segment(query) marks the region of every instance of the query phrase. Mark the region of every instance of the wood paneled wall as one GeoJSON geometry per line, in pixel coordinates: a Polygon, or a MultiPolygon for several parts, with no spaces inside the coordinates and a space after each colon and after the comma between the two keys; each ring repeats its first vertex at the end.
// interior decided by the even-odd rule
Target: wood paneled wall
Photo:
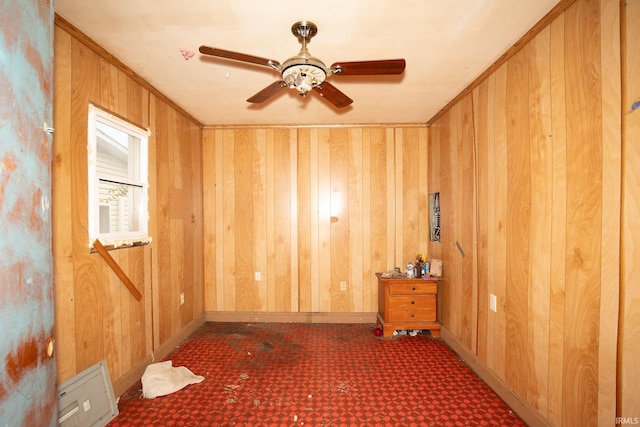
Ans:
{"type": "Polygon", "coordinates": [[[201,128],[195,121],[177,109],[155,91],[72,27],[56,17],[54,58],[55,62],[54,122],[52,211],[58,381],[62,382],[103,359],[107,360],[112,381],[116,383],[152,358],[151,354],[203,313],[203,252],[201,128]],[[152,132],[149,141],[150,165],[150,231],[153,241],[150,245],[109,251],[112,256],[144,296],[140,302],[136,301],[97,253],[90,253],[87,226],[87,114],[90,101],[152,132]],[[185,293],[185,305],[180,305],[179,293],[185,293]]]}
{"type": "Polygon", "coordinates": [[[621,81],[621,3],[614,0],[577,0],[455,105],[436,119],[430,128],[430,191],[441,191],[442,244],[430,244],[430,252],[444,259],[443,327],[502,383],[551,425],[615,425],[615,415],[633,417],[640,413],[637,396],[638,372],[638,338],[640,305],[633,267],[640,262],[632,235],[638,236],[638,152],[629,142],[638,139],[637,112],[621,111],[621,83],[628,87],[629,107],[640,95],[638,83],[638,2],[628,2],[627,49],[635,65],[629,67],[626,81],[621,81]],[[622,362],[617,364],[619,298],[621,289],[627,295],[623,307],[622,362]],[[622,114],[626,114],[626,150],[622,150],[622,114]],[[489,294],[497,295],[497,312],[489,311],[489,294]],[[625,209],[623,229],[624,243],[621,255],[621,205],[625,209]],[[625,164],[625,192],[622,200],[621,162],[625,164]],[[627,268],[621,281],[621,256],[627,268]]]}
{"type": "Polygon", "coordinates": [[[205,307],[208,312],[314,313],[372,313],[377,311],[377,285],[375,272],[386,271],[414,259],[418,250],[426,251],[428,239],[427,192],[427,126],[419,127],[291,128],[212,128],[204,130],[204,153],[203,157],[205,237],[205,307]],[[342,291],[339,284],[347,282],[347,291],[342,291]],[[261,281],[255,280],[255,272],[261,272],[261,281]]]}

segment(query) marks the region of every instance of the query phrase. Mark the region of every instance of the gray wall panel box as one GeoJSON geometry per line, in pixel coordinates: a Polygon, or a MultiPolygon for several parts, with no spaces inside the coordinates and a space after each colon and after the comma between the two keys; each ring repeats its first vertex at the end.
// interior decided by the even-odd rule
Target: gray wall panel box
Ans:
{"type": "Polygon", "coordinates": [[[103,427],[119,414],[106,362],[102,361],[88,368],[62,384],[58,388],[58,422],[61,427],[82,426],[103,427]]]}

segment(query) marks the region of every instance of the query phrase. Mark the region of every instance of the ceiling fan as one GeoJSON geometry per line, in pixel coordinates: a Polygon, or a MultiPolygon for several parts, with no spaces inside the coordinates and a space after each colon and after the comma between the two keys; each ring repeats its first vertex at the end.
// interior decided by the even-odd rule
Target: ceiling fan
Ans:
{"type": "Polygon", "coordinates": [[[296,89],[299,95],[303,97],[313,90],[337,107],[342,108],[349,105],[354,101],[326,80],[332,75],[392,75],[404,73],[406,61],[401,59],[345,62],[337,62],[328,67],[320,60],[310,55],[307,45],[317,33],[317,26],[311,21],[298,21],[292,25],[291,30],[302,46],[298,54],[288,59],[282,64],[274,60],[255,56],[206,46],[200,46],[199,50],[202,54],[265,66],[277,71],[281,74],[281,79],[269,85],[251,97],[247,101],[253,103],[262,103],[286,87],[296,89]]]}

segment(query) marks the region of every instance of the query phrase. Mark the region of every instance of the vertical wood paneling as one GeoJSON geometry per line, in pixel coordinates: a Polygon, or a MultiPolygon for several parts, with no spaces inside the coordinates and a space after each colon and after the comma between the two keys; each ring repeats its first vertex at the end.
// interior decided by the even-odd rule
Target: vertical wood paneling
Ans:
{"type": "Polygon", "coordinates": [[[319,166],[317,160],[319,145],[319,132],[317,129],[310,132],[310,160],[309,172],[310,198],[310,224],[311,266],[310,288],[311,302],[311,311],[316,312],[320,311],[320,304],[319,265],[319,224],[320,208],[318,194],[319,189],[318,182],[318,172],[319,166]]]}
{"type": "Polygon", "coordinates": [[[430,239],[429,214],[429,200],[428,196],[429,190],[429,168],[428,139],[428,129],[422,127],[417,129],[418,135],[418,160],[416,164],[418,171],[418,176],[419,184],[418,189],[419,235],[419,250],[423,253],[428,253],[428,243],[430,239]]]}
{"type": "MultiPolygon", "coordinates": [[[[156,187],[166,189],[171,188],[170,161],[169,143],[170,139],[166,126],[169,119],[168,105],[157,99],[156,104],[156,124],[157,128],[156,143],[156,175],[157,179],[156,187]]],[[[155,280],[154,293],[158,295],[157,302],[154,300],[154,311],[158,311],[158,344],[164,342],[170,337],[172,313],[165,309],[168,312],[161,316],[161,307],[176,307],[172,304],[170,286],[167,292],[167,278],[172,277],[171,264],[166,262],[158,262],[158,273],[155,280]]],[[[158,252],[169,255],[171,254],[171,244],[170,221],[171,202],[168,191],[162,191],[155,194],[158,206],[156,218],[157,226],[157,234],[153,239],[158,252]]]]}
{"type": "Polygon", "coordinates": [[[265,180],[266,186],[266,210],[265,214],[266,226],[265,237],[266,235],[266,250],[267,264],[266,269],[267,273],[267,297],[265,306],[267,310],[276,307],[276,287],[275,285],[277,272],[275,267],[276,257],[275,225],[276,221],[275,214],[275,206],[276,198],[274,194],[276,192],[275,187],[275,170],[276,166],[274,156],[275,135],[273,130],[267,131],[265,154],[266,168],[266,176],[265,180]]]}
{"type": "MultiPolygon", "coordinates": [[[[114,287],[118,286],[117,290],[118,293],[115,301],[120,303],[118,307],[120,325],[120,336],[116,337],[122,342],[125,342],[125,345],[120,345],[121,365],[121,372],[126,372],[131,368],[132,352],[132,345],[128,337],[135,336],[135,332],[131,333],[132,329],[131,322],[131,305],[130,297],[118,281],[114,278],[109,281],[112,282],[114,287]],[[126,340],[122,339],[126,336],[126,340]]],[[[131,278],[128,272],[128,261],[126,255],[122,254],[122,251],[116,251],[114,259],[123,269],[123,271],[127,271],[127,276],[131,278]]],[[[114,272],[107,270],[106,273],[113,277],[114,272]]],[[[106,349],[105,354],[110,354],[106,349]]],[[[103,321],[105,326],[106,322],[103,321]]]]}
{"type": "MultiPolygon", "coordinates": [[[[379,128],[368,129],[369,141],[368,139],[370,172],[369,190],[370,210],[369,228],[367,232],[370,237],[370,255],[372,272],[386,271],[394,267],[394,264],[389,264],[388,260],[394,258],[388,254],[388,240],[387,215],[388,207],[391,202],[388,198],[387,169],[392,160],[387,157],[387,142],[385,129],[379,128]]],[[[373,299],[375,304],[377,309],[377,300],[373,299]]],[[[374,286],[377,290],[377,280],[374,286]]]]}
{"type": "MultiPolygon", "coordinates": [[[[52,145],[52,191],[55,195],[51,200],[52,226],[52,241],[54,282],[55,336],[57,351],[56,363],[58,378],[70,378],[77,372],[76,368],[75,315],[73,263],[73,240],[68,238],[73,226],[72,215],[73,207],[69,202],[72,198],[72,161],[70,144],[56,143],[52,145]]],[[[54,87],[70,88],[72,84],[72,38],[64,31],[55,26],[54,41],[54,87]]],[[[54,116],[56,120],[55,141],[71,139],[71,95],[61,96],[54,96],[54,116]]]]}
{"type": "MultiPolygon", "coordinates": [[[[440,135],[440,130],[444,128],[441,124],[437,123],[429,128],[428,137],[428,145],[427,149],[429,153],[428,174],[428,190],[429,194],[437,192],[440,192],[441,161],[441,142],[443,138],[440,135]]],[[[440,242],[431,242],[429,239],[428,252],[433,258],[442,259],[442,246],[440,242]]]]}
{"type": "MultiPolygon", "coordinates": [[[[87,205],[88,201],[87,176],[87,143],[71,144],[71,158],[76,160],[72,162],[72,200],[76,205],[72,212],[72,238],[73,242],[74,286],[76,337],[76,353],[66,357],[75,357],[78,372],[100,361],[105,353],[101,319],[103,315],[102,291],[100,276],[100,255],[89,255],[87,205]]],[[[100,58],[85,46],[73,39],[71,47],[72,66],[71,73],[72,78],[71,109],[70,116],[86,118],[88,114],[88,105],[91,100],[99,99],[100,81],[100,58]]],[[[87,120],[71,120],[71,141],[87,141],[87,120]]]]}
{"type": "Polygon", "coordinates": [[[215,233],[215,239],[205,238],[206,252],[217,256],[206,256],[205,271],[216,271],[214,281],[207,280],[204,297],[213,304],[206,309],[212,311],[262,311],[274,313],[301,312],[346,313],[377,312],[377,282],[373,273],[393,269],[395,259],[412,259],[417,251],[427,249],[427,218],[421,218],[420,212],[427,212],[428,173],[420,168],[426,163],[427,128],[372,128],[240,129],[207,129],[203,131],[204,147],[203,169],[216,183],[205,194],[216,202],[204,202],[205,229],[215,233]],[[395,254],[397,233],[405,233],[414,244],[401,249],[402,255],[395,254]],[[405,222],[397,212],[398,205],[412,216],[405,222]],[[260,270],[262,281],[254,281],[253,273],[260,270]],[[411,161],[408,166],[398,162],[403,156],[411,161]],[[394,191],[397,179],[401,181],[399,194],[394,191]],[[243,260],[241,253],[251,253],[250,260],[243,260]],[[340,289],[342,281],[347,283],[346,292],[340,289]],[[241,266],[249,273],[238,272],[241,266]]]}
{"type": "Polygon", "coordinates": [[[105,59],[100,59],[100,64],[101,70],[100,74],[101,82],[101,87],[100,104],[102,107],[114,112],[118,112],[118,98],[119,92],[118,88],[119,78],[119,73],[116,67],[105,59]]]}
{"type": "Polygon", "coordinates": [[[527,71],[528,47],[526,46],[507,63],[507,124],[507,254],[507,279],[506,298],[507,322],[506,337],[507,343],[506,364],[506,380],[520,395],[526,395],[526,374],[530,369],[526,336],[528,325],[528,296],[530,212],[530,177],[531,173],[529,139],[528,95],[528,75],[527,71]]]}
{"type": "MultiPolygon", "coordinates": [[[[129,328],[125,333],[123,339],[130,349],[130,357],[126,365],[123,366],[124,374],[128,372],[140,362],[153,348],[147,345],[146,307],[144,298],[139,302],[132,298],[128,290],[120,284],[121,293],[126,293],[126,295],[121,295],[122,300],[126,299],[130,303],[129,314],[130,321],[129,328]]],[[[121,250],[122,254],[128,258],[128,277],[141,288],[141,293],[146,294],[148,291],[145,281],[145,277],[149,277],[145,271],[145,251],[149,248],[143,247],[136,247],[126,251],[121,250]]],[[[124,310],[122,314],[126,316],[127,312],[124,310]]]]}
{"type": "MultiPolygon", "coordinates": [[[[181,286],[185,281],[186,272],[184,267],[185,257],[185,249],[183,244],[176,244],[171,247],[169,260],[171,265],[169,286],[164,289],[164,293],[168,295],[167,299],[169,303],[166,307],[170,308],[165,316],[171,319],[167,322],[169,330],[165,333],[169,338],[181,328],[183,307],[181,306],[179,298],[171,298],[172,295],[180,295],[182,290],[181,286]]],[[[183,219],[178,217],[174,218],[172,217],[169,222],[169,234],[172,242],[184,242],[185,238],[185,224],[183,219]]]]}
{"type": "Polygon", "coordinates": [[[297,188],[298,210],[297,218],[298,222],[298,257],[299,309],[302,312],[308,312],[312,311],[312,282],[311,278],[312,250],[311,244],[312,240],[312,232],[311,228],[312,218],[311,179],[311,152],[310,129],[302,129],[298,131],[298,157],[297,188]]]}
{"type": "Polygon", "coordinates": [[[488,110],[489,94],[489,81],[487,80],[472,92],[475,152],[477,176],[476,213],[477,222],[476,226],[477,246],[476,251],[477,267],[477,325],[476,350],[478,357],[488,364],[488,338],[490,330],[488,326],[489,318],[488,304],[489,298],[488,288],[489,284],[489,273],[488,260],[490,255],[488,251],[489,239],[488,231],[489,221],[488,213],[490,205],[489,200],[488,162],[489,128],[488,110]]]}
{"type": "Polygon", "coordinates": [[[191,161],[188,168],[192,179],[188,189],[189,197],[191,204],[190,220],[192,225],[191,230],[193,257],[190,261],[193,286],[187,286],[187,290],[192,294],[188,302],[191,306],[191,314],[184,321],[187,326],[193,319],[197,319],[204,312],[204,248],[203,193],[204,184],[202,170],[203,165],[202,156],[202,145],[203,137],[201,127],[195,123],[186,115],[181,116],[190,132],[185,136],[189,139],[187,144],[190,148],[191,154],[191,161]]]}
{"type": "Polygon", "coordinates": [[[236,310],[236,260],[235,262],[236,248],[235,193],[235,133],[232,129],[223,131],[221,164],[223,179],[219,186],[222,190],[222,223],[224,231],[221,236],[221,243],[218,247],[222,248],[223,272],[223,280],[221,284],[219,281],[217,286],[222,286],[223,298],[222,310],[236,310]]]}
{"type": "Polygon", "coordinates": [[[495,189],[493,203],[493,208],[495,212],[493,233],[494,237],[493,282],[493,288],[497,301],[497,310],[494,316],[497,337],[494,343],[494,363],[492,367],[500,379],[506,379],[506,356],[508,349],[506,329],[507,325],[507,311],[506,306],[507,296],[507,222],[508,206],[507,197],[508,191],[507,114],[508,105],[507,101],[508,67],[506,63],[495,72],[495,91],[493,108],[494,124],[494,141],[492,161],[492,175],[495,189]]]}
{"type": "Polygon", "coordinates": [[[252,130],[240,130],[235,132],[234,141],[234,182],[235,188],[234,195],[235,249],[235,289],[236,293],[235,308],[240,311],[252,311],[256,309],[256,297],[253,276],[253,250],[254,246],[253,235],[253,147],[252,139],[253,135],[252,130]]]}
{"type": "Polygon", "coordinates": [[[599,3],[594,1],[582,1],[575,4],[565,12],[565,51],[567,55],[565,65],[567,124],[567,157],[570,161],[567,168],[567,227],[565,328],[572,333],[565,334],[564,355],[565,391],[563,397],[564,403],[564,422],[588,425],[597,419],[598,338],[599,330],[601,241],[602,219],[602,157],[600,49],[599,3]]]}
{"type": "Polygon", "coordinates": [[[215,278],[214,289],[207,287],[205,294],[215,291],[217,306],[208,308],[209,310],[220,309],[224,309],[225,305],[225,282],[224,278],[226,270],[225,267],[225,248],[224,244],[226,233],[226,224],[224,220],[224,200],[225,192],[220,186],[224,181],[224,134],[222,130],[215,130],[214,137],[215,156],[213,160],[215,163],[215,179],[214,183],[215,193],[215,212],[205,211],[205,223],[211,224],[210,218],[215,218],[214,224],[216,232],[215,248],[210,249],[212,253],[215,253],[216,257],[207,256],[204,264],[215,263],[215,268],[216,274],[215,278]]]}
{"type": "Polygon", "coordinates": [[[349,134],[346,128],[330,129],[330,175],[329,205],[330,235],[330,256],[331,262],[330,275],[331,312],[345,312],[349,311],[348,291],[341,291],[340,281],[348,282],[349,276],[349,242],[349,204],[350,200],[349,187],[349,134]]]}
{"type": "Polygon", "coordinates": [[[293,244],[291,232],[291,204],[292,200],[291,189],[291,148],[290,131],[286,129],[276,129],[274,133],[273,156],[274,174],[273,185],[274,253],[275,282],[270,283],[274,290],[274,303],[270,308],[275,311],[286,312],[291,310],[292,286],[293,282],[292,277],[291,253],[293,244]]]}
{"type": "Polygon", "coordinates": [[[396,175],[395,168],[390,165],[396,165],[399,160],[396,155],[396,139],[394,129],[388,127],[385,131],[386,156],[388,160],[386,171],[386,198],[387,202],[386,207],[386,219],[387,265],[403,268],[403,263],[402,254],[397,251],[398,230],[396,228],[396,218],[401,215],[397,208],[396,196],[403,193],[397,191],[396,184],[396,175]]]}
{"type": "Polygon", "coordinates": [[[461,319],[462,332],[460,336],[463,342],[470,348],[476,348],[475,344],[477,325],[477,276],[475,272],[476,249],[475,223],[476,211],[475,198],[476,188],[474,164],[474,150],[473,107],[471,95],[468,95],[460,101],[462,120],[461,132],[458,137],[458,174],[459,192],[458,197],[460,201],[459,211],[456,215],[459,225],[458,233],[455,238],[460,244],[463,254],[458,250],[456,254],[459,260],[461,277],[470,278],[461,281],[460,298],[460,306],[469,308],[463,311],[461,319]]]}
{"type": "Polygon", "coordinates": [[[452,274],[455,270],[450,254],[454,233],[454,226],[453,213],[454,203],[453,182],[445,175],[453,169],[450,154],[450,126],[452,111],[450,111],[438,121],[436,138],[440,154],[438,161],[441,173],[434,185],[434,191],[440,191],[441,227],[440,257],[443,262],[443,281],[441,289],[442,293],[441,299],[442,303],[441,324],[454,331],[456,316],[447,308],[455,306],[454,301],[452,283],[457,283],[452,274]]]}
{"type": "Polygon", "coordinates": [[[475,212],[474,129],[472,120],[473,106],[471,94],[443,115],[432,140],[432,148],[437,138],[439,157],[436,161],[432,154],[433,162],[438,162],[441,174],[435,178],[430,191],[439,191],[440,195],[442,246],[439,256],[443,261],[443,275],[442,298],[444,307],[466,307],[454,316],[446,309],[442,309],[442,321],[445,326],[455,333],[465,345],[475,347],[476,335],[471,332],[476,330],[477,314],[477,297],[475,254],[475,212]],[[448,126],[451,122],[461,126],[448,126]]]}
{"type": "MultiPolygon", "coordinates": [[[[216,246],[217,222],[203,221],[204,245],[204,287],[210,291],[204,293],[204,310],[206,311],[215,309],[217,305],[216,278],[217,269],[216,256],[216,246]]],[[[203,132],[202,166],[203,192],[203,212],[210,214],[215,214],[217,210],[216,185],[216,149],[214,133],[210,132],[203,132]]]]}
{"type": "MultiPolygon", "coordinates": [[[[150,274],[147,289],[150,291],[144,295],[147,314],[147,318],[149,322],[147,329],[151,335],[146,339],[151,341],[151,349],[160,347],[160,311],[157,305],[157,297],[160,293],[158,283],[158,281],[153,279],[159,277],[160,262],[157,256],[152,256],[158,253],[156,244],[151,247],[148,252],[148,258],[150,258],[150,264],[148,269],[150,274]]],[[[157,165],[158,134],[157,129],[157,98],[149,93],[148,97],[149,119],[149,125],[150,133],[148,142],[149,154],[149,165],[157,165]]],[[[159,219],[161,208],[159,201],[163,194],[155,191],[149,191],[149,207],[155,206],[155,212],[157,213],[149,218],[149,233],[156,238],[159,234],[159,219]]],[[[159,168],[153,167],[149,169],[149,182],[157,185],[159,168]]]]}
{"type": "MultiPolygon", "coordinates": [[[[602,246],[600,304],[599,356],[598,369],[598,425],[606,425],[616,416],[616,368],[618,332],[620,265],[620,215],[621,191],[622,119],[620,113],[620,106],[622,101],[621,80],[620,2],[616,0],[602,0],[600,21],[602,78],[602,145],[603,149],[602,204],[602,246]]],[[[640,45],[640,31],[635,38],[636,46],[640,45]]],[[[633,28],[640,27],[640,19],[633,28]]],[[[640,400],[638,400],[638,412],[640,412],[640,400]]]]}
{"type": "Polygon", "coordinates": [[[640,413],[640,398],[637,391],[640,380],[640,367],[637,362],[640,358],[640,286],[638,286],[638,278],[640,274],[640,243],[638,239],[640,232],[640,161],[640,109],[631,110],[633,103],[640,102],[640,22],[640,1],[627,1],[625,5],[625,15],[624,38],[625,42],[624,99],[623,111],[625,115],[623,132],[625,136],[623,167],[623,238],[623,262],[621,294],[622,330],[619,360],[621,364],[618,374],[620,397],[618,416],[633,417],[640,413]]]}
{"type": "MultiPolygon", "coordinates": [[[[347,230],[348,246],[348,269],[347,290],[350,303],[349,311],[363,312],[363,295],[370,289],[363,284],[363,273],[366,269],[363,263],[363,228],[364,224],[363,207],[363,161],[365,157],[363,150],[362,129],[357,128],[348,130],[348,188],[345,208],[348,218],[347,230]]],[[[376,311],[370,309],[366,311],[376,311]]]]}
{"type": "Polygon", "coordinates": [[[331,234],[331,165],[332,158],[331,153],[331,129],[322,128],[318,132],[318,142],[317,155],[312,161],[318,165],[316,178],[318,215],[317,221],[318,233],[316,243],[318,247],[317,265],[318,279],[318,312],[331,312],[333,303],[332,284],[332,275],[333,269],[331,249],[332,249],[331,234]]]}
{"type": "MultiPolygon", "coordinates": [[[[464,104],[457,104],[451,111],[450,119],[458,125],[449,132],[448,151],[450,168],[444,169],[445,173],[443,179],[451,181],[451,190],[448,214],[451,233],[446,245],[445,263],[451,282],[458,285],[450,287],[450,304],[462,307],[463,296],[466,288],[463,278],[462,255],[456,243],[468,236],[463,236],[464,224],[463,219],[465,214],[463,209],[464,203],[463,172],[464,164],[463,155],[464,151],[470,149],[471,145],[467,143],[463,144],[464,132],[463,120],[464,104]]],[[[465,313],[450,317],[451,329],[469,346],[468,334],[464,327],[464,323],[469,315],[470,306],[466,306],[465,313]]],[[[470,209],[466,205],[464,209],[470,209]]]]}
{"type": "Polygon", "coordinates": [[[416,248],[420,248],[420,236],[419,234],[421,218],[419,216],[419,164],[420,160],[419,151],[419,136],[416,128],[411,129],[397,129],[396,132],[402,135],[401,144],[401,156],[398,160],[402,162],[403,168],[397,168],[399,175],[398,180],[398,184],[401,190],[402,198],[400,201],[402,208],[402,214],[398,220],[402,237],[402,255],[405,266],[408,262],[415,264],[416,248]]]}
{"type": "Polygon", "coordinates": [[[299,281],[298,261],[299,257],[298,250],[298,206],[297,189],[298,183],[297,172],[298,168],[297,161],[298,151],[297,136],[297,132],[291,130],[288,133],[289,143],[290,179],[289,178],[290,188],[289,187],[290,201],[289,212],[291,219],[290,224],[291,242],[290,257],[291,273],[290,300],[290,305],[289,309],[293,312],[299,311],[299,290],[300,286],[299,281]]]}
{"type": "MultiPolygon", "coordinates": [[[[252,174],[253,239],[254,244],[253,257],[253,271],[262,273],[268,271],[267,218],[267,193],[266,189],[267,159],[267,131],[257,129],[252,142],[253,157],[252,174]]],[[[262,303],[267,300],[268,296],[267,280],[255,281],[255,277],[253,277],[256,295],[255,301],[256,305],[255,310],[265,310],[266,308],[262,303]]]]}
{"type": "MultiPolygon", "coordinates": [[[[388,270],[384,266],[379,270],[372,269],[373,261],[373,250],[371,245],[372,237],[370,233],[373,214],[371,207],[371,196],[372,192],[371,183],[372,172],[371,167],[371,128],[357,130],[360,139],[362,150],[362,161],[360,174],[361,186],[361,194],[362,206],[359,215],[361,219],[361,227],[359,230],[362,236],[362,248],[361,255],[362,269],[360,273],[362,280],[362,300],[360,310],[362,312],[376,312],[378,307],[377,302],[377,281],[373,279],[375,272],[388,270]]],[[[358,255],[356,254],[353,259],[357,259],[358,255]]],[[[357,304],[354,309],[358,310],[357,304]]],[[[349,218],[354,218],[351,214],[349,218]]]]}
{"type": "Polygon", "coordinates": [[[562,396],[564,380],[564,318],[566,266],[565,268],[566,238],[565,228],[567,211],[566,200],[566,167],[567,163],[566,142],[566,121],[564,63],[565,50],[564,33],[564,15],[560,15],[550,26],[551,43],[550,48],[550,88],[552,112],[552,148],[553,162],[552,169],[552,233],[550,291],[549,335],[549,379],[548,418],[554,425],[561,425],[563,417],[563,403],[562,396]]]}
{"type": "Polygon", "coordinates": [[[548,398],[549,311],[551,268],[551,216],[552,162],[550,84],[550,30],[547,26],[530,43],[528,69],[529,102],[530,160],[531,175],[530,182],[531,199],[530,214],[530,236],[528,252],[530,256],[528,283],[529,284],[527,345],[530,370],[527,377],[527,400],[542,413],[547,414],[548,398]]]}
{"type": "MultiPolygon", "coordinates": [[[[101,299],[104,306],[104,314],[102,320],[104,331],[105,349],[105,353],[110,355],[108,366],[110,375],[116,378],[121,377],[124,371],[123,353],[128,354],[127,349],[123,348],[121,352],[119,345],[122,339],[123,315],[121,308],[119,303],[121,299],[121,285],[117,276],[109,267],[105,262],[100,265],[101,277],[107,278],[103,286],[104,294],[101,299]]],[[[122,267],[122,265],[114,256],[114,260],[122,267]]]]}
{"type": "MultiPolygon", "coordinates": [[[[391,253],[395,254],[395,265],[399,266],[403,269],[407,265],[408,255],[405,251],[404,240],[404,203],[405,193],[403,187],[403,178],[404,174],[402,169],[391,168],[387,170],[392,177],[389,182],[393,182],[394,186],[389,198],[390,200],[394,200],[394,210],[395,215],[389,215],[389,219],[388,223],[394,232],[395,239],[393,241],[395,245],[389,248],[391,253]]],[[[404,159],[403,156],[404,135],[401,129],[390,129],[394,137],[390,139],[393,145],[388,147],[388,155],[394,160],[394,164],[403,164],[404,159]]]]}

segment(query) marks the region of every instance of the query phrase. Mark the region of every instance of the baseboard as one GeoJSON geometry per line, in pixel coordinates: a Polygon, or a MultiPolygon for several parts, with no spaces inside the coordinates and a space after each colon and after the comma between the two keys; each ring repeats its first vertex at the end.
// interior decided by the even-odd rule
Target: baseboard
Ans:
{"type": "Polygon", "coordinates": [[[539,426],[550,427],[553,425],[546,419],[533,407],[516,393],[513,389],[497,376],[474,354],[467,348],[447,329],[441,326],[441,339],[454,350],[463,361],[492,389],[530,426],[539,426]]]}
{"type": "Polygon", "coordinates": [[[175,335],[165,342],[117,381],[113,384],[114,394],[117,398],[123,394],[141,378],[146,368],[149,364],[154,363],[163,359],[168,355],[182,342],[187,338],[199,327],[206,321],[206,315],[203,313],[187,325],[175,335]]]}
{"type": "Polygon", "coordinates": [[[377,313],[298,313],[276,312],[230,312],[208,311],[206,314],[206,320],[212,322],[239,322],[262,323],[370,323],[375,324],[377,313]]]}

